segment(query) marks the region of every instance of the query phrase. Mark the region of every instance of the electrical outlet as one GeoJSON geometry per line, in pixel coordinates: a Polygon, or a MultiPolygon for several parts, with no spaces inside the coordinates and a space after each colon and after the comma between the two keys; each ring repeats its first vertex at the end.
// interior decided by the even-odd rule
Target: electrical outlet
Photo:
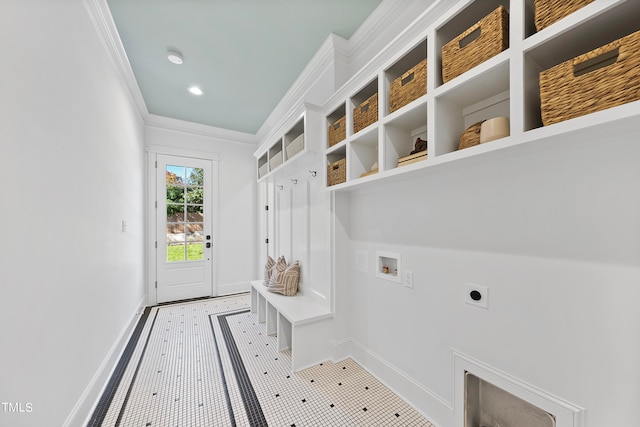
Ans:
{"type": "Polygon", "coordinates": [[[404,276],[404,280],[403,282],[405,287],[412,288],[413,288],[413,273],[414,272],[406,270],[404,276]]]}
{"type": "Polygon", "coordinates": [[[465,289],[464,298],[464,302],[468,304],[477,306],[483,308],[488,309],[489,291],[488,287],[483,286],[469,283],[466,283],[464,289],[465,289]]]}

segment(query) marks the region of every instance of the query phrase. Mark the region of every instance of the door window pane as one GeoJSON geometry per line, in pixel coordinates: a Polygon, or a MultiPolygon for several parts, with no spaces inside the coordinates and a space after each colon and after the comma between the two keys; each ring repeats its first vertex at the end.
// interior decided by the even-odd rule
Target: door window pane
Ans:
{"type": "Polygon", "coordinates": [[[203,208],[202,206],[187,206],[187,214],[186,221],[189,222],[203,222],[204,215],[203,208]]]}
{"type": "Polygon", "coordinates": [[[166,170],[166,181],[167,185],[174,184],[184,184],[185,180],[185,167],[181,166],[167,165],[166,170]]]}
{"type": "Polygon", "coordinates": [[[204,228],[202,223],[187,223],[186,226],[187,233],[190,234],[196,233],[202,235],[203,233],[204,228]]]}
{"type": "Polygon", "coordinates": [[[194,187],[188,186],[190,187],[186,187],[186,194],[184,197],[187,203],[191,205],[203,205],[203,198],[204,192],[202,187],[194,187]]]}
{"type": "Polygon", "coordinates": [[[185,223],[174,223],[172,224],[167,224],[167,229],[166,240],[168,244],[173,243],[185,243],[185,223]]]}
{"type": "Polygon", "coordinates": [[[172,204],[179,203],[184,203],[184,197],[185,187],[178,185],[167,185],[167,192],[166,190],[167,195],[166,196],[167,204],[172,203],[172,204]]]}
{"type": "Polygon", "coordinates": [[[204,169],[200,168],[186,168],[186,181],[187,185],[198,186],[202,187],[204,184],[204,169]]]}
{"type": "Polygon", "coordinates": [[[203,258],[204,248],[204,244],[202,243],[191,243],[187,245],[187,260],[190,261],[202,260],[203,258]]]}
{"type": "Polygon", "coordinates": [[[167,245],[167,261],[172,262],[181,261],[185,261],[185,243],[173,243],[167,245]]]}
{"type": "Polygon", "coordinates": [[[184,222],[185,218],[184,213],[185,208],[183,204],[167,204],[167,223],[184,222]]]}

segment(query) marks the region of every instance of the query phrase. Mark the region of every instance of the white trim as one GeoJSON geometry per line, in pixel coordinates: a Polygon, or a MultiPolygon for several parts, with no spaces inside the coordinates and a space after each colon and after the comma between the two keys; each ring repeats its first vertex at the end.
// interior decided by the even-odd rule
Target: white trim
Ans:
{"type": "Polygon", "coordinates": [[[263,141],[271,137],[275,128],[282,126],[283,116],[286,117],[292,113],[287,114],[291,109],[295,109],[298,105],[300,101],[305,99],[305,95],[314,85],[322,74],[323,71],[335,65],[335,59],[338,54],[341,57],[348,56],[347,51],[348,42],[343,38],[332,33],[328,37],[309,62],[295,81],[272,111],[256,133],[256,141],[263,141]]]}
{"type": "Polygon", "coordinates": [[[210,190],[212,197],[210,210],[211,208],[212,215],[211,222],[212,232],[212,254],[211,265],[212,271],[211,278],[212,296],[216,296],[220,295],[219,290],[219,284],[218,277],[219,271],[218,260],[219,248],[218,244],[219,238],[219,219],[220,215],[219,200],[219,164],[217,159],[211,159],[211,185],[210,190]]]}
{"type": "MultiPolygon", "coordinates": [[[[404,7],[403,1],[389,2],[382,1],[374,10],[354,33],[349,40],[350,49],[353,53],[364,50],[365,44],[370,44],[372,39],[379,37],[380,33],[387,27],[389,22],[393,22],[395,18],[389,18],[397,16],[398,10],[402,11],[404,7]]],[[[413,2],[413,0],[408,1],[413,2]]]]}
{"type": "MultiPolygon", "coordinates": [[[[387,361],[382,357],[352,338],[347,338],[333,345],[347,346],[346,339],[350,344],[350,355],[355,361],[388,388],[409,404],[431,422],[435,425],[447,425],[446,420],[450,419],[453,412],[453,407],[452,403],[427,387],[416,381],[409,375],[387,361]]],[[[334,354],[341,351],[334,346],[334,354]]]]}
{"type": "Polygon", "coordinates": [[[165,117],[152,114],[148,114],[144,123],[150,127],[184,132],[196,135],[210,137],[222,141],[232,143],[252,145],[257,145],[257,139],[255,135],[247,133],[191,122],[182,120],[165,117]]]}
{"type": "Polygon", "coordinates": [[[131,337],[140,318],[145,306],[144,302],[146,294],[139,302],[135,312],[119,334],[114,343],[101,364],[63,424],[64,427],[79,427],[87,425],[117,365],[131,337]]]}
{"type": "Polygon", "coordinates": [[[337,361],[343,360],[347,358],[351,357],[352,352],[351,347],[351,338],[345,338],[335,341],[331,341],[331,343],[333,350],[332,360],[337,361]]]}
{"type": "Polygon", "coordinates": [[[173,147],[164,146],[156,145],[145,145],[145,151],[149,153],[157,154],[170,155],[193,158],[197,158],[207,160],[218,161],[221,159],[217,153],[205,152],[198,151],[173,147]]]}
{"type": "Polygon", "coordinates": [[[240,282],[218,285],[218,292],[216,296],[226,296],[235,294],[242,293],[250,292],[251,285],[251,281],[243,281],[245,282],[240,282]]]}
{"type": "Polygon", "coordinates": [[[82,0],[85,6],[99,38],[107,51],[107,55],[113,64],[126,85],[129,93],[136,106],[141,120],[145,123],[149,114],[143,97],[132,69],[114,22],[109,8],[105,0],[82,0]]]}
{"type": "Polygon", "coordinates": [[[147,210],[146,214],[147,236],[145,252],[147,261],[147,302],[149,306],[153,306],[157,304],[157,298],[155,284],[157,280],[157,249],[155,246],[157,235],[157,217],[155,204],[157,191],[156,188],[157,184],[156,173],[157,152],[147,150],[147,174],[146,178],[147,198],[147,210]]]}

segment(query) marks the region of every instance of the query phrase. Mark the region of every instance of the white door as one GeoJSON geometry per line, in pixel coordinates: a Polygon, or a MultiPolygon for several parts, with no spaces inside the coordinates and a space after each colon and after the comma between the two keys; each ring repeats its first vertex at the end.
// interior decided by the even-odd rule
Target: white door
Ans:
{"type": "Polygon", "coordinates": [[[164,155],[157,155],[157,164],[157,303],[187,299],[213,295],[212,272],[213,265],[212,204],[212,162],[208,160],[164,155]]]}

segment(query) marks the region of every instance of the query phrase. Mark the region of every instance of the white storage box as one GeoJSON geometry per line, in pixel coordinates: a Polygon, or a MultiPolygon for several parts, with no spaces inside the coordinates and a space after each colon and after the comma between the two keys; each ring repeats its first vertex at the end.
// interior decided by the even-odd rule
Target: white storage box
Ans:
{"type": "Polygon", "coordinates": [[[274,157],[269,160],[270,171],[272,171],[283,163],[283,159],[282,152],[278,152],[274,157]]]}
{"type": "Polygon", "coordinates": [[[259,178],[261,178],[267,174],[269,170],[268,169],[269,166],[268,163],[265,163],[258,168],[258,172],[259,178]]]}
{"type": "Polygon", "coordinates": [[[293,157],[297,154],[304,149],[304,134],[302,134],[299,136],[286,147],[287,160],[293,157]]]}

